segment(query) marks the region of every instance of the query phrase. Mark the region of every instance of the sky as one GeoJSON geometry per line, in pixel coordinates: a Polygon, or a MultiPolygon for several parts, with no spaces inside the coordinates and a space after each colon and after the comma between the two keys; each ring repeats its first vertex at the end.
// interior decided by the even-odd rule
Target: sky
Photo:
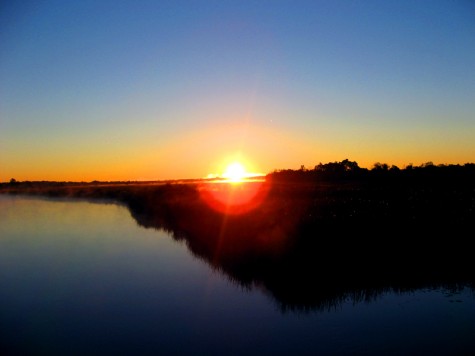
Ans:
{"type": "Polygon", "coordinates": [[[268,173],[278,169],[295,169],[348,159],[368,169],[378,162],[403,168],[410,164],[462,164],[475,162],[475,3],[469,0],[385,1],[362,0],[294,1],[134,1],[106,0],[62,1],[4,1],[0,5],[0,181],[21,180],[89,181],[185,179],[220,174],[231,161],[241,161],[250,172],[268,173]]]}

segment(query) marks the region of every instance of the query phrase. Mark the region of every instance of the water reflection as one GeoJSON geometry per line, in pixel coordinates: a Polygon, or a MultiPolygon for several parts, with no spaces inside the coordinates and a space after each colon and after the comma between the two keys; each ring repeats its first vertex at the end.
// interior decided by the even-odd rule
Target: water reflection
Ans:
{"type": "MultiPolygon", "coordinates": [[[[199,198],[171,204],[181,209],[173,210],[166,204],[155,204],[153,215],[145,202],[164,202],[164,195],[177,198],[172,189],[158,190],[146,188],[142,195],[134,193],[135,201],[131,210],[141,223],[154,228],[142,229],[130,219],[128,211],[122,206],[63,200],[53,202],[36,199],[0,197],[0,355],[102,355],[106,354],[195,355],[283,355],[412,354],[467,354],[475,349],[473,334],[475,330],[473,289],[459,289],[462,279],[452,278],[440,279],[415,278],[403,283],[373,271],[373,278],[350,279],[357,273],[352,270],[309,270],[332,260],[322,252],[317,260],[314,250],[305,251],[301,241],[284,238],[282,243],[290,248],[276,248],[271,243],[252,244],[251,239],[233,256],[224,242],[204,243],[190,233],[199,231],[220,232],[222,237],[233,237],[227,229],[217,229],[223,217],[214,210],[195,211],[202,208],[199,198]],[[179,213],[191,212],[196,219],[215,216],[216,222],[197,229],[193,226],[177,224],[179,213]],[[320,311],[328,307],[332,312],[302,313],[280,313],[272,299],[285,310],[320,311]],[[189,253],[188,249],[220,271],[215,273],[189,253]],[[249,288],[244,290],[229,282],[224,275],[249,288]],[[176,241],[158,227],[174,232],[176,241]],[[269,298],[252,287],[258,286],[273,298],[269,298]],[[432,283],[439,288],[416,289],[432,283]],[[413,291],[408,293],[382,293],[385,291],[413,291]],[[372,303],[350,303],[371,299],[372,303]],[[347,278],[332,280],[336,275],[347,278]],[[454,288],[442,290],[443,285],[454,288]]],[[[250,218],[234,216],[229,226],[251,222],[250,218]]],[[[298,225],[289,225],[281,231],[299,232],[298,225]]],[[[196,192],[192,189],[178,196],[192,198],[196,192]]],[[[259,223],[241,229],[243,235],[250,227],[258,231],[259,223]]]]}
{"type": "MultiPolygon", "coordinates": [[[[192,253],[225,274],[233,281],[243,286],[260,288],[277,302],[282,310],[296,310],[303,311],[331,309],[349,300],[354,302],[371,301],[387,291],[404,292],[427,288],[445,288],[455,292],[466,286],[473,288],[475,279],[473,260],[470,255],[470,240],[465,236],[463,223],[455,226],[451,220],[442,221],[436,217],[427,221],[428,211],[419,212],[424,219],[404,219],[405,212],[402,205],[390,217],[381,215],[374,211],[367,215],[352,219],[341,213],[342,206],[335,207],[343,218],[328,219],[329,204],[315,204],[315,199],[309,199],[307,188],[300,191],[292,186],[291,195],[285,187],[265,186],[265,198],[260,201],[258,206],[238,214],[226,214],[223,209],[216,209],[201,198],[206,187],[174,186],[162,191],[149,192],[128,202],[131,213],[139,225],[169,231],[176,240],[184,240],[192,253]]],[[[350,195],[346,199],[356,198],[350,195]]]]}

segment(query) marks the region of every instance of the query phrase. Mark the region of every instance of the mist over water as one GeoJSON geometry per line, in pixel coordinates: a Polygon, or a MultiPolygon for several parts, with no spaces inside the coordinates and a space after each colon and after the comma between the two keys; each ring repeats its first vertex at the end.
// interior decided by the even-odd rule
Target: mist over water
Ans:
{"type": "Polygon", "coordinates": [[[65,200],[49,200],[21,197],[0,196],[0,302],[1,354],[102,354],[106,353],[173,354],[342,354],[353,353],[378,354],[390,352],[400,354],[417,351],[441,354],[474,351],[475,309],[473,289],[462,287],[451,290],[442,287],[415,289],[402,294],[389,290],[378,293],[377,298],[344,298],[328,308],[286,310],[264,289],[255,284],[245,287],[229,278],[226,274],[190,254],[186,240],[177,241],[161,229],[139,227],[125,206],[65,200]]]}

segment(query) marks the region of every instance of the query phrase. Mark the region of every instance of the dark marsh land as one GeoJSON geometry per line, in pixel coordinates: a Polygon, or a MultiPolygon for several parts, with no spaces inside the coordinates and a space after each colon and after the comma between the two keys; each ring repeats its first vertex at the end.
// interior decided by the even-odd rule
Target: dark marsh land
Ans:
{"type": "Polygon", "coordinates": [[[356,301],[369,300],[388,290],[400,292],[421,288],[444,287],[455,290],[467,286],[475,288],[475,261],[473,251],[475,212],[475,164],[434,166],[430,164],[402,169],[379,164],[370,170],[358,168],[357,162],[345,161],[318,165],[314,169],[282,170],[268,174],[264,182],[244,182],[239,184],[215,183],[208,181],[134,182],[18,182],[14,180],[0,185],[0,193],[38,195],[53,198],[75,198],[110,201],[126,205],[139,225],[168,231],[175,239],[184,241],[191,252],[244,287],[258,286],[275,299],[283,310],[309,310],[330,308],[349,298],[356,301]],[[250,196],[249,201],[240,201],[239,196],[250,196]]]}

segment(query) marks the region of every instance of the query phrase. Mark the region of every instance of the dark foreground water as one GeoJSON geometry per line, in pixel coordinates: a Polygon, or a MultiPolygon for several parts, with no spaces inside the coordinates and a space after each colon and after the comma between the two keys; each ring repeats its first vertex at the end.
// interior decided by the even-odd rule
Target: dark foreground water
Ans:
{"type": "Polygon", "coordinates": [[[0,355],[48,355],[101,354],[154,355],[197,354],[207,355],[254,354],[264,355],[389,354],[448,354],[475,354],[475,299],[472,289],[464,288],[456,291],[439,288],[418,290],[406,293],[385,292],[371,302],[345,301],[327,310],[283,311],[273,299],[257,287],[243,289],[190,253],[184,241],[176,241],[163,231],[140,227],[124,206],[65,200],[52,201],[26,197],[0,196],[0,355]]]}

